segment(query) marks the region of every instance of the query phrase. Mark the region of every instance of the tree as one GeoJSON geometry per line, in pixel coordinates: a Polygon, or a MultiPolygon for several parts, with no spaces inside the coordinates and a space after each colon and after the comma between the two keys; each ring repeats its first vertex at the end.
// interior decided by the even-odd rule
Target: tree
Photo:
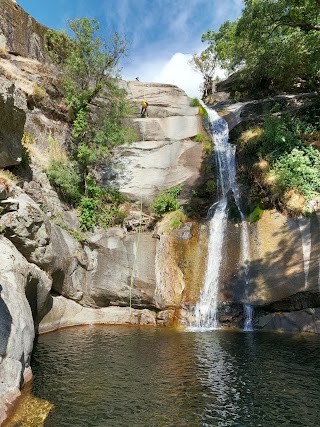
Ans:
{"type": "Polygon", "coordinates": [[[96,96],[103,87],[107,87],[108,82],[118,74],[117,66],[121,57],[126,54],[127,46],[126,40],[121,39],[116,32],[107,40],[99,36],[100,25],[96,19],[82,18],[67,22],[72,34],[69,38],[64,31],[50,31],[48,34],[48,44],[49,52],[54,60],[59,62],[63,69],[63,76],[62,81],[66,94],[66,104],[73,109],[75,114],[81,109],[86,107],[96,96]]]}
{"type": "Polygon", "coordinates": [[[120,59],[126,52],[126,41],[121,39],[116,32],[107,41],[99,35],[100,25],[96,19],[82,18],[67,22],[71,33],[70,37],[63,31],[48,31],[48,48],[51,56],[62,68],[62,83],[65,93],[66,103],[72,113],[73,119],[72,134],[74,142],[73,147],[73,155],[79,164],[82,171],[84,182],[89,172],[88,168],[109,151],[110,147],[124,143],[127,132],[121,121],[126,112],[125,92],[117,86],[117,78],[119,73],[117,67],[120,59]],[[104,101],[98,108],[93,105],[98,95],[103,95],[104,101]]]}
{"type": "Polygon", "coordinates": [[[210,31],[203,35],[202,40],[207,42],[216,49],[218,58],[222,65],[230,71],[241,70],[241,74],[244,79],[251,83],[253,89],[259,88],[278,87],[286,88],[291,86],[300,79],[306,80],[311,88],[319,90],[320,68],[320,0],[244,0],[245,6],[241,17],[235,22],[225,22],[220,28],[218,32],[210,31]]]}
{"type": "MultiPolygon", "coordinates": [[[[51,57],[61,68],[61,81],[72,124],[72,133],[71,160],[76,163],[80,175],[82,196],[76,199],[81,211],[80,223],[83,229],[90,229],[99,220],[106,225],[112,223],[111,215],[118,215],[118,211],[113,207],[106,209],[110,199],[110,191],[102,190],[94,177],[94,170],[98,163],[103,161],[115,146],[132,141],[135,135],[124,123],[123,119],[128,113],[128,104],[125,98],[125,90],[120,88],[118,82],[119,73],[118,64],[121,57],[127,53],[126,41],[115,32],[107,41],[99,33],[100,27],[98,21],[94,19],[83,18],[68,22],[71,37],[64,32],[50,30],[47,35],[48,43],[48,50],[51,57]]],[[[117,205],[120,200],[117,194],[117,205]]],[[[61,168],[67,169],[62,163],[61,168]]]]}
{"type": "Polygon", "coordinates": [[[189,63],[195,71],[199,71],[202,75],[203,79],[203,97],[205,97],[212,93],[213,81],[213,77],[217,64],[217,54],[213,46],[210,46],[198,55],[194,54],[189,62],[189,63]]]}

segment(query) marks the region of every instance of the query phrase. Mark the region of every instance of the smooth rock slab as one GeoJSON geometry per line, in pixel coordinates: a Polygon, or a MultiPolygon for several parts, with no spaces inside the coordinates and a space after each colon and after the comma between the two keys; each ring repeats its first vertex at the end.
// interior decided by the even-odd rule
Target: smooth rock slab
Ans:
{"type": "Polygon", "coordinates": [[[84,307],[74,301],[66,299],[62,296],[52,297],[51,304],[51,309],[41,322],[39,328],[39,333],[44,333],[66,327],[85,325],[101,324],[128,325],[156,325],[167,326],[172,324],[174,316],[174,310],[167,310],[157,313],[153,311],[146,309],[139,310],[128,307],[118,307],[118,306],[98,308],[99,309],[84,307]]]}
{"type": "Polygon", "coordinates": [[[133,201],[142,201],[145,206],[149,206],[155,198],[161,191],[180,184],[184,185],[184,191],[189,194],[199,178],[203,157],[202,143],[194,142],[193,138],[202,131],[201,121],[197,107],[190,107],[190,99],[182,90],[175,86],[157,83],[125,82],[123,83],[128,93],[128,97],[136,106],[136,112],[131,120],[137,131],[137,141],[129,146],[120,147],[113,163],[105,166],[101,171],[102,181],[105,186],[112,185],[118,188],[120,192],[133,201]],[[148,117],[140,119],[140,102],[145,98],[149,102],[148,117]]]}
{"type": "Polygon", "coordinates": [[[320,333],[320,308],[310,308],[291,312],[283,312],[271,313],[261,317],[255,320],[254,325],[255,329],[270,331],[281,331],[297,333],[298,332],[320,333]]]}

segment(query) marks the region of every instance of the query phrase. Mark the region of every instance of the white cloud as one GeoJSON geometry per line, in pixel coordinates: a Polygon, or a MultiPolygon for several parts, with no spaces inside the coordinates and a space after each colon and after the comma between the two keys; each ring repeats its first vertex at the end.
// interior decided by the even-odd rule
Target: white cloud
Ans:
{"type": "Polygon", "coordinates": [[[198,98],[201,96],[199,87],[202,81],[201,74],[194,71],[188,63],[192,56],[191,54],[176,53],[168,60],[164,59],[152,60],[147,61],[129,65],[123,72],[123,78],[126,80],[133,80],[138,76],[140,81],[151,82],[174,84],[181,88],[186,92],[188,96],[198,98]]]}
{"type": "Polygon", "coordinates": [[[193,98],[195,97],[200,98],[200,90],[199,88],[202,81],[201,74],[194,71],[188,63],[192,56],[187,54],[175,53],[168,62],[164,64],[164,65],[153,78],[153,81],[161,83],[168,83],[176,85],[183,89],[187,94],[189,96],[193,98]]]}
{"type": "MultiPolygon", "coordinates": [[[[135,67],[132,65],[124,71],[123,76],[124,80],[133,80],[138,76],[140,81],[151,82],[174,84],[183,89],[190,98],[201,98],[202,94],[200,88],[203,79],[200,73],[194,71],[188,62],[193,56],[190,54],[175,53],[169,60],[162,60],[141,62],[135,67]]],[[[219,68],[214,75],[222,78],[226,77],[225,71],[219,68]]]]}

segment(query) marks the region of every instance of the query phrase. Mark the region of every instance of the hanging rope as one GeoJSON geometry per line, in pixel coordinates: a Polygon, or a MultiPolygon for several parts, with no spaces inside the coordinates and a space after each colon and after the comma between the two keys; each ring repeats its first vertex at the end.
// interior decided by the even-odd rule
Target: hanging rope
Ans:
{"type": "MultiPolygon", "coordinates": [[[[140,213],[138,231],[138,235],[136,243],[136,250],[134,254],[134,259],[132,271],[130,280],[129,295],[129,302],[130,312],[131,314],[132,306],[132,292],[134,284],[136,266],[140,240],[142,225],[142,190],[141,179],[140,181],[140,213]]],[[[142,142],[144,142],[145,128],[144,123],[143,121],[142,142]]],[[[145,86],[144,89],[143,100],[145,97],[145,86]]]]}

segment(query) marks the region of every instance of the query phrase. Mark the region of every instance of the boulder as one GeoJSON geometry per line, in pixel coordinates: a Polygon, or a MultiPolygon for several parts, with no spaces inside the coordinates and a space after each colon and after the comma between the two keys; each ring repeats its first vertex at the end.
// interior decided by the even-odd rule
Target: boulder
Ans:
{"type": "Polygon", "coordinates": [[[266,314],[255,319],[254,324],[255,329],[267,331],[282,331],[294,333],[305,332],[320,334],[320,307],[316,308],[309,308],[301,310],[289,312],[279,312],[266,314]]]}
{"type": "Polygon", "coordinates": [[[166,231],[168,225],[166,217],[157,227],[157,250],[155,259],[156,277],[157,278],[154,299],[157,307],[161,309],[177,309],[182,305],[196,304],[204,281],[206,265],[206,255],[208,243],[208,228],[204,225],[200,225],[195,222],[188,222],[184,224],[178,229],[166,231]]]}
{"type": "Polygon", "coordinates": [[[299,292],[319,292],[320,250],[320,227],[318,215],[314,215],[303,220],[288,218],[274,210],[264,212],[262,218],[253,226],[250,240],[251,248],[250,282],[249,287],[250,301],[256,305],[262,305],[281,300],[299,292]],[[305,228],[303,232],[303,224],[305,228]]]}
{"type": "Polygon", "coordinates": [[[36,266],[28,263],[26,259],[20,254],[11,242],[4,237],[0,235],[0,354],[0,422],[4,419],[7,406],[11,400],[18,396],[21,385],[31,377],[30,359],[32,350],[35,331],[33,322],[38,320],[38,315],[44,311],[51,286],[51,282],[45,274],[36,266]]]}
{"type": "MultiPolygon", "coordinates": [[[[123,325],[127,324],[134,325],[156,325],[157,321],[157,314],[153,311],[146,309],[141,310],[128,307],[122,307],[114,306],[99,308],[84,307],[74,301],[67,299],[62,296],[54,296],[51,302],[51,309],[41,322],[39,328],[40,333],[48,332],[54,330],[64,327],[91,324],[117,324],[123,325]]],[[[159,312],[159,324],[166,326],[172,322],[172,313],[164,312],[159,312]]]]}
{"type": "Polygon", "coordinates": [[[21,140],[23,135],[26,118],[26,110],[27,108],[26,99],[22,92],[16,89],[14,85],[8,80],[0,76],[0,168],[15,165],[21,162],[22,154],[22,149],[21,140]]]}
{"type": "Polygon", "coordinates": [[[144,233],[128,234],[123,230],[119,228],[113,228],[104,233],[100,233],[90,238],[88,242],[93,260],[93,268],[88,273],[86,292],[98,307],[112,305],[128,306],[130,302],[130,294],[133,307],[140,308],[146,308],[154,306],[154,294],[156,286],[155,265],[156,241],[150,233],[144,233]]]}
{"type": "Polygon", "coordinates": [[[3,230],[4,234],[16,247],[23,256],[29,261],[41,267],[46,263],[50,263],[51,260],[46,261],[45,257],[45,253],[49,243],[50,235],[50,225],[45,215],[34,201],[23,192],[14,199],[10,198],[5,200],[0,204],[5,208],[5,212],[0,219],[0,226],[3,230]]]}

